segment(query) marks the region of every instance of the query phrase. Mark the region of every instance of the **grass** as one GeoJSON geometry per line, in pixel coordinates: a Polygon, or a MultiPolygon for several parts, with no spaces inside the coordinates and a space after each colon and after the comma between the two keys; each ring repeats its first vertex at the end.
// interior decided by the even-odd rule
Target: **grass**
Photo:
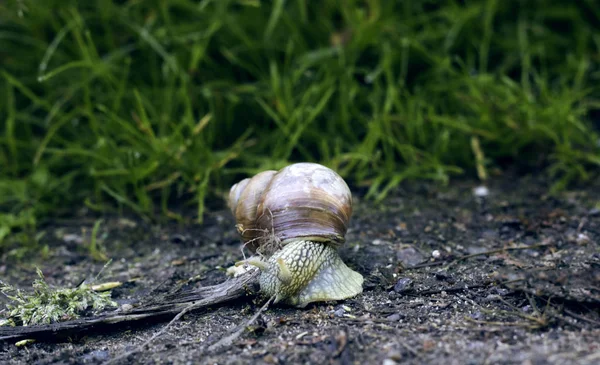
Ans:
{"type": "Polygon", "coordinates": [[[353,185],[369,186],[369,197],[382,201],[389,191],[406,179],[427,179],[447,183],[453,175],[485,176],[510,165],[543,167],[552,179],[554,192],[590,178],[600,166],[600,138],[594,128],[600,109],[600,5],[590,0],[557,3],[549,0],[536,0],[526,6],[518,1],[451,1],[442,3],[424,0],[407,2],[374,0],[365,1],[247,0],[128,0],[56,1],[8,0],[0,6],[0,251],[35,243],[38,224],[82,207],[103,212],[133,211],[146,219],[185,219],[170,209],[175,202],[194,205],[201,222],[207,198],[222,197],[232,183],[244,176],[297,161],[317,161],[336,169],[353,185]]]}

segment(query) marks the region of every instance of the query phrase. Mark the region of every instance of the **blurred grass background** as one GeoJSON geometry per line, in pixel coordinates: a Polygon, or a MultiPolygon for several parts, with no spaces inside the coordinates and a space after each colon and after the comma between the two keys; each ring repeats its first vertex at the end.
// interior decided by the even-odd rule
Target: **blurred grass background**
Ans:
{"type": "Polygon", "coordinates": [[[600,166],[600,141],[597,128],[600,114],[600,3],[590,0],[559,2],[548,0],[458,1],[308,0],[88,0],[7,0],[0,3],[0,250],[35,242],[36,226],[84,206],[99,211],[132,211],[148,219],[184,219],[169,209],[175,201],[194,206],[201,220],[206,199],[223,195],[236,180],[264,169],[278,168],[295,161],[319,161],[339,171],[353,186],[368,186],[369,196],[382,201],[388,191],[406,179],[428,179],[446,183],[452,175],[482,177],[510,166],[537,169],[551,178],[554,192],[590,178],[600,166]]]}

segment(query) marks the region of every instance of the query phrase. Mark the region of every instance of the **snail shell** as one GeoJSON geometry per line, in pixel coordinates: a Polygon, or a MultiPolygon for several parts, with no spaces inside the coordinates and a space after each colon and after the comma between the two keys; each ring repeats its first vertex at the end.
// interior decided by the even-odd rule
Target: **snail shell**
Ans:
{"type": "Polygon", "coordinates": [[[248,244],[248,246],[253,253],[259,248],[261,241],[260,239],[266,236],[266,230],[259,228],[256,222],[257,206],[270,181],[277,172],[270,170],[259,173],[252,178],[245,179],[236,184],[231,188],[229,196],[229,206],[236,219],[238,231],[242,237],[243,241],[248,244]]]}
{"type": "Polygon", "coordinates": [[[286,167],[277,172],[272,170],[262,172],[249,179],[244,179],[231,188],[229,196],[229,206],[236,219],[239,231],[243,240],[253,252],[274,238],[284,245],[291,240],[302,239],[339,245],[343,243],[352,212],[352,196],[349,188],[343,179],[334,171],[324,166],[313,163],[298,163],[286,167]]]}
{"type": "Polygon", "coordinates": [[[362,292],[363,277],[346,266],[337,253],[337,248],[344,242],[352,211],[352,195],[345,181],[333,170],[315,163],[296,163],[278,171],[268,170],[237,183],[230,190],[228,205],[236,219],[238,231],[244,243],[251,251],[267,258],[253,258],[243,261],[258,267],[262,272],[259,280],[262,292],[276,297],[275,302],[282,301],[302,308],[310,302],[346,299],[362,292]]]}

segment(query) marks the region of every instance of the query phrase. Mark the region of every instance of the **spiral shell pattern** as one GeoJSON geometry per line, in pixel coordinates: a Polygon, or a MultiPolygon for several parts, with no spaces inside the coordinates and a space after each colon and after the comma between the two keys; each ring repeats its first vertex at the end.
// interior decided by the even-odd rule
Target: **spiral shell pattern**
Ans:
{"type": "Polygon", "coordinates": [[[274,237],[284,245],[289,242],[302,239],[339,245],[343,243],[352,212],[352,196],[349,188],[345,182],[336,172],[322,165],[313,163],[296,163],[277,171],[270,170],[259,173],[253,177],[240,181],[231,188],[228,205],[236,219],[238,230],[243,239],[253,253],[269,239],[274,237]]]}

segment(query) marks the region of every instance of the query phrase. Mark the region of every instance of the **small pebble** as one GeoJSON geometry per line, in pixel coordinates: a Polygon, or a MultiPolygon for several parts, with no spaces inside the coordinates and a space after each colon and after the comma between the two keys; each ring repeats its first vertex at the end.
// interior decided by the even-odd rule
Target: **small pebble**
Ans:
{"type": "Polygon", "coordinates": [[[388,359],[384,359],[382,365],[393,365],[397,364],[397,362],[391,359],[387,358],[388,359]]]}
{"type": "Polygon", "coordinates": [[[344,317],[346,313],[347,312],[348,312],[352,309],[344,305],[342,305],[340,306],[334,310],[334,316],[339,317],[344,317]]]}
{"type": "Polygon", "coordinates": [[[81,235],[73,234],[67,234],[63,236],[63,241],[67,243],[74,243],[79,244],[83,243],[83,237],[79,236],[81,235]]]}
{"type": "Polygon", "coordinates": [[[398,361],[402,360],[402,354],[400,351],[394,350],[392,351],[390,351],[387,356],[389,357],[387,358],[394,360],[394,361],[398,361]]]}
{"type": "Polygon", "coordinates": [[[480,311],[478,311],[471,313],[469,316],[473,319],[477,320],[481,320],[484,316],[483,315],[480,311]]]}
{"type": "Polygon", "coordinates": [[[94,363],[103,362],[109,359],[110,357],[109,352],[106,350],[95,350],[83,356],[82,357],[82,361],[85,363],[94,363]]]}
{"type": "Polygon", "coordinates": [[[396,313],[387,317],[386,319],[392,322],[396,322],[400,320],[401,317],[400,314],[396,313]]]}
{"type": "Polygon", "coordinates": [[[590,238],[585,234],[581,233],[579,233],[577,237],[576,241],[578,244],[582,244],[590,242],[590,238]]]}
{"type": "Polygon", "coordinates": [[[473,194],[477,197],[487,197],[489,194],[489,189],[485,186],[480,186],[473,189],[473,194]]]}
{"type": "Polygon", "coordinates": [[[299,334],[294,338],[297,340],[299,340],[310,332],[306,331],[304,332],[303,332],[299,334]]]}
{"type": "Polygon", "coordinates": [[[416,249],[412,245],[403,249],[399,250],[396,254],[397,259],[402,262],[402,264],[408,267],[414,266],[421,263],[421,262],[425,261],[425,257],[416,249]]]}
{"type": "Polygon", "coordinates": [[[132,310],[133,309],[133,305],[131,304],[123,304],[120,309],[121,309],[122,312],[127,312],[132,310]]]}
{"type": "Polygon", "coordinates": [[[117,221],[117,224],[122,227],[134,228],[137,227],[137,223],[134,221],[126,218],[122,218],[117,221]]]}
{"type": "Polygon", "coordinates": [[[265,363],[274,364],[278,363],[278,359],[271,354],[268,354],[262,358],[265,363]]]}
{"type": "Polygon", "coordinates": [[[391,242],[384,240],[378,239],[376,239],[372,241],[373,246],[374,245],[391,244],[391,242]]]}
{"type": "Polygon", "coordinates": [[[440,270],[440,271],[435,272],[435,275],[436,279],[441,280],[446,280],[450,278],[450,275],[445,271],[440,270]]]}
{"type": "Polygon", "coordinates": [[[487,251],[487,248],[479,246],[469,246],[467,249],[467,253],[471,255],[474,254],[479,254],[487,251]]]}
{"type": "Polygon", "coordinates": [[[438,258],[442,255],[441,254],[439,250],[434,250],[432,253],[432,257],[434,258],[438,258]]]}
{"type": "Polygon", "coordinates": [[[341,307],[340,309],[338,309],[334,311],[334,315],[339,318],[344,316],[345,312],[341,307]]]}
{"type": "Polygon", "coordinates": [[[413,280],[405,277],[406,278],[400,278],[394,286],[393,290],[398,293],[402,293],[407,291],[411,289],[411,287],[413,280]]]}
{"type": "Polygon", "coordinates": [[[187,237],[183,235],[179,234],[174,234],[170,239],[171,243],[177,244],[181,244],[186,242],[187,241],[187,237]]]}

